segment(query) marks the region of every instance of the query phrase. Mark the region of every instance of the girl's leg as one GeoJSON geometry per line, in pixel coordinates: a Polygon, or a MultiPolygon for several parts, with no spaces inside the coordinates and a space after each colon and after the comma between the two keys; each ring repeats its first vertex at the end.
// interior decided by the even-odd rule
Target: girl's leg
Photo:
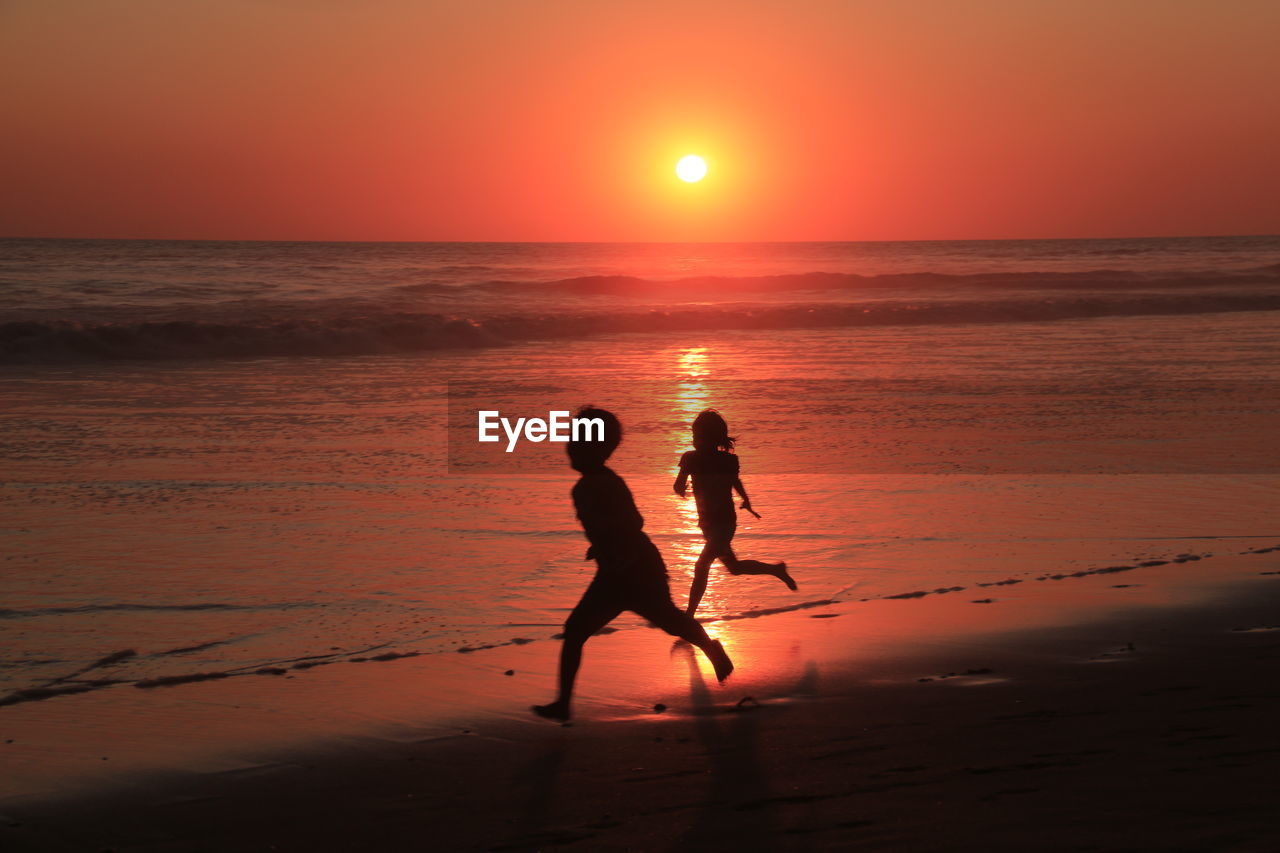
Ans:
{"type": "Polygon", "coordinates": [[[717,556],[712,545],[708,543],[704,547],[694,567],[694,575],[685,612],[691,617],[695,614],[706,589],[710,568],[717,556]]]}
{"type": "Polygon", "coordinates": [[[783,582],[794,592],[798,587],[794,580],[787,571],[785,562],[769,563],[753,560],[742,560],[737,558],[731,547],[723,548],[719,555],[720,559],[730,573],[734,575],[751,575],[768,574],[776,577],[783,582]]]}

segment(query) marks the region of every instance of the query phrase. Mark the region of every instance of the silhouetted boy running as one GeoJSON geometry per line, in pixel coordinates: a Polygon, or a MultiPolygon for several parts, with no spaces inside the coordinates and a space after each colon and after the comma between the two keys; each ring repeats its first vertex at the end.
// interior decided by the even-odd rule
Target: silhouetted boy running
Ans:
{"type": "Polygon", "coordinates": [[[585,641],[625,610],[633,611],[663,630],[700,648],[713,664],[718,680],[724,682],[734,667],[719,641],[710,639],[701,625],[675,605],[671,598],[665,564],[658,550],[642,529],[644,521],[624,480],[604,464],[621,441],[621,424],[613,414],[603,409],[583,408],[575,417],[604,421],[604,441],[571,441],[566,445],[571,466],[582,475],[571,491],[575,510],[590,545],[588,555],[597,561],[596,575],[565,623],[559,675],[559,695],[553,703],[532,708],[540,716],[560,720],[570,719],[573,688],[585,641]]]}

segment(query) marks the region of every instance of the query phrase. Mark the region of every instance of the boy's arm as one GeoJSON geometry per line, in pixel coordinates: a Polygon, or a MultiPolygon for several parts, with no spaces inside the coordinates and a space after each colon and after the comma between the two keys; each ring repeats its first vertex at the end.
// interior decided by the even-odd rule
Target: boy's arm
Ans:
{"type": "Polygon", "coordinates": [[[632,497],[624,485],[593,483],[584,483],[573,493],[578,516],[591,545],[588,554],[598,560],[616,558],[633,552],[636,537],[643,530],[643,519],[636,508],[632,497]]]}

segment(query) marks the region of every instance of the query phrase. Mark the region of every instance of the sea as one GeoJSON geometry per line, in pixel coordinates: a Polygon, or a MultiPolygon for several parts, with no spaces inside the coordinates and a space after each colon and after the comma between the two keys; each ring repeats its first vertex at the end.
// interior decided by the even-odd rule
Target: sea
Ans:
{"type": "MultiPolygon", "coordinates": [[[[709,624],[882,598],[951,594],[980,599],[1106,571],[1176,566],[1212,575],[1219,559],[1280,543],[1275,427],[1280,416],[1280,236],[1191,238],[851,243],[638,244],[230,242],[0,239],[0,717],[26,707],[73,709],[113,690],[288,672],[290,689],[304,692],[309,669],[436,655],[489,667],[501,649],[538,642],[552,661],[555,634],[593,573],[568,495],[574,479],[559,445],[527,442],[513,452],[474,440],[478,410],[531,417],[591,404],[615,410],[625,430],[612,466],[625,478],[667,563],[674,599],[682,604],[701,543],[694,507],[670,488],[694,415],[713,407],[728,419],[758,519],[739,513],[738,556],[787,562],[800,587],[716,571],[699,613],[709,624]]],[[[645,630],[638,617],[624,616],[615,629],[645,630]]]]}

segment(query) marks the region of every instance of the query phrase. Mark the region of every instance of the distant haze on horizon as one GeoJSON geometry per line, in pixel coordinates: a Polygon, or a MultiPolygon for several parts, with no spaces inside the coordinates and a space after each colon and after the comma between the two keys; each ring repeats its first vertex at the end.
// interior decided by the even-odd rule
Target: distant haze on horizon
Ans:
{"type": "Polygon", "coordinates": [[[1273,103],[1280,80],[1280,3],[1264,0],[1123,2],[603,2],[558,0],[491,2],[287,0],[0,0],[0,236],[382,241],[738,241],[916,240],[1280,234],[1280,112],[1273,103]],[[711,173],[697,185],[677,181],[673,164],[688,152],[706,157],[711,173]]]}

